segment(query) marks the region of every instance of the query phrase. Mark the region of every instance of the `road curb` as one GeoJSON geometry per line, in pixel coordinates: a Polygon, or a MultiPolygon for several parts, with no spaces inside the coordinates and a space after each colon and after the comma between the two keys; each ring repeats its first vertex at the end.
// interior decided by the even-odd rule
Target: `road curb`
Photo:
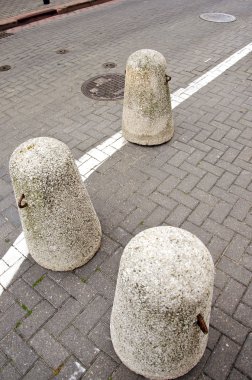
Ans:
{"type": "Polygon", "coordinates": [[[0,21],[0,31],[2,31],[13,28],[19,26],[32,23],[42,19],[47,18],[58,15],[69,13],[79,9],[90,7],[104,3],[109,2],[114,0],[75,0],[66,4],[55,6],[51,6],[41,9],[21,14],[17,16],[4,19],[0,21]]]}

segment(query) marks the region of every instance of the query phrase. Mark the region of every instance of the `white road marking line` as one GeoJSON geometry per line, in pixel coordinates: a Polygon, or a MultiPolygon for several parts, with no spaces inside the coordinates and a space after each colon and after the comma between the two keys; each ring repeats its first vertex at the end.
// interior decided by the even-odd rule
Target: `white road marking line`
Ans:
{"type": "MultiPolygon", "coordinates": [[[[172,109],[176,108],[180,104],[223,73],[232,66],[251,52],[252,52],[252,42],[247,45],[207,72],[192,82],[185,88],[181,88],[171,95],[172,109]]],[[[128,142],[122,137],[122,132],[118,132],[79,158],[76,162],[83,180],[84,181],[99,167],[117,151],[123,147],[128,142]]],[[[4,289],[8,287],[20,266],[28,254],[28,251],[23,232],[22,232],[0,261],[0,296],[4,289]]]]}

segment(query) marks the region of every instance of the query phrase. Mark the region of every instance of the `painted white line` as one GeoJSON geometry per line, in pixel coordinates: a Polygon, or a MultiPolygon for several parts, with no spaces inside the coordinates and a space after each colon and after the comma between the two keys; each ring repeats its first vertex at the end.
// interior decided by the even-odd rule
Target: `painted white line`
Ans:
{"type": "MultiPolygon", "coordinates": [[[[232,66],[251,52],[252,52],[252,43],[250,43],[210,70],[192,82],[185,88],[181,88],[171,95],[172,109],[176,108],[180,104],[223,73],[232,66]]],[[[127,142],[123,137],[121,132],[118,132],[79,158],[76,162],[83,180],[84,181],[99,167],[117,151],[123,147],[127,142]]],[[[28,249],[22,232],[0,261],[0,294],[2,293],[3,289],[8,287],[11,282],[13,277],[28,254],[28,249]]]]}

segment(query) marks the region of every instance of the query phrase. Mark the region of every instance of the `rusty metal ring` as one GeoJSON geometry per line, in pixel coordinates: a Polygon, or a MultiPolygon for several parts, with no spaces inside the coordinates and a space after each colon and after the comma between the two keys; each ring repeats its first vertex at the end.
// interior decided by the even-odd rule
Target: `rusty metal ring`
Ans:
{"type": "Polygon", "coordinates": [[[171,79],[171,76],[170,76],[166,74],[166,80],[167,84],[171,79]]]}
{"type": "Polygon", "coordinates": [[[208,334],[208,328],[202,315],[200,314],[198,314],[197,317],[197,323],[201,330],[204,334],[208,334]]]}
{"type": "Polygon", "coordinates": [[[25,200],[22,204],[22,202],[25,198],[25,196],[23,193],[18,201],[18,207],[20,208],[24,208],[28,206],[27,202],[25,200]]]}

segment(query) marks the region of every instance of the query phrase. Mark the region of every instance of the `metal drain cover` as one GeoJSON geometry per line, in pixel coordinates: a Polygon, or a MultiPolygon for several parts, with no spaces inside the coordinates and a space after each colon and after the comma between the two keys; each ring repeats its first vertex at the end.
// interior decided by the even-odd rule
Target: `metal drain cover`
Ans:
{"type": "Polygon", "coordinates": [[[203,13],[205,14],[201,14],[200,17],[201,19],[212,22],[216,22],[223,23],[232,22],[236,20],[236,17],[232,15],[223,13],[203,13]]]}
{"type": "Polygon", "coordinates": [[[85,82],[83,84],[81,88],[82,93],[88,97],[97,100],[113,100],[122,99],[124,95],[125,76],[121,74],[103,74],[105,75],[100,75],[92,78],[85,82]]]}

